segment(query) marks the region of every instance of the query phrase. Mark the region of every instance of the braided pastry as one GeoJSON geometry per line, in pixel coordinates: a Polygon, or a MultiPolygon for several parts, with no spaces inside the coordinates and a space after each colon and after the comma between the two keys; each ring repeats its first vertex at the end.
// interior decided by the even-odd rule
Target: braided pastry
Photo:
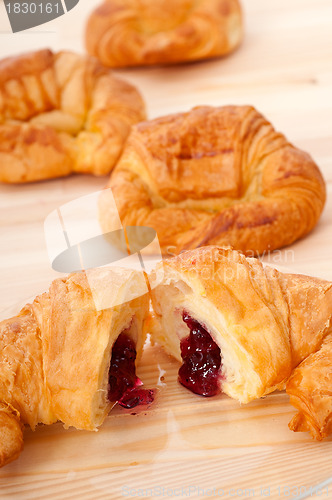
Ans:
{"type": "Polygon", "coordinates": [[[123,145],[129,133],[131,125],[145,118],[144,104],[137,90],[127,83],[112,76],[109,69],[102,66],[93,58],[79,55],[69,52],[60,52],[54,55],[49,49],[8,58],[0,61],[0,182],[21,183],[68,175],[73,172],[90,173],[97,175],[104,175],[110,172],[122,151],[123,145]]]}
{"type": "MultiPolygon", "coordinates": [[[[288,245],[312,230],[319,218],[325,202],[325,184],[319,169],[309,155],[290,144],[282,134],[276,132],[270,123],[251,106],[230,106],[221,108],[199,107],[187,113],[176,114],[141,123],[133,127],[122,156],[111,176],[109,184],[112,190],[123,226],[139,225],[152,227],[156,230],[163,253],[169,256],[185,250],[211,244],[231,246],[251,256],[288,245]]],[[[113,224],[107,189],[100,200],[100,216],[105,232],[112,230],[113,224]]]]}
{"type": "Polygon", "coordinates": [[[167,351],[182,363],[179,373],[180,382],[191,390],[202,395],[211,396],[221,391],[244,404],[286,386],[292,404],[299,410],[289,425],[293,431],[310,431],[313,437],[319,440],[332,433],[332,283],[307,276],[284,274],[268,267],[264,268],[256,258],[249,259],[231,249],[211,246],[189,251],[163,262],[151,278],[151,285],[158,276],[158,285],[151,290],[154,314],[150,324],[150,330],[155,340],[165,347],[167,351]]]}
{"type": "Polygon", "coordinates": [[[0,323],[0,467],[19,456],[23,445],[22,426],[27,423],[33,430],[38,423],[51,424],[60,420],[67,426],[73,426],[79,429],[94,430],[102,423],[113,405],[136,384],[135,367],[136,357],[141,355],[145,339],[142,328],[144,319],[148,312],[149,302],[147,294],[126,302],[126,293],[133,294],[134,290],[141,286],[139,274],[133,271],[129,283],[124,276],[119,275],[117,282],[109,282],[114,294],[123,299],[117,306],[97,311],[86,274],[82,272],[70,275],[66,278],[54,280],[48,291],[35,299],[33,303],[25,306],[17,316],[0,323]],[[113,365],[113,352],[117,344],[117,366],[113,365]],[[127,366],[120,366],[123,359],[127,362],[127,366]]]}
{"type": "Polygon", "coordinates": [[[106,0],[90,16],[86,29],[86,44],[88,52],[98,58],[103,64],[113,67],[175,63],[202,59],[225,55],[234,50],[240,43],[243,37],[242,14],[241,8],[238,0],[106,0]]]}

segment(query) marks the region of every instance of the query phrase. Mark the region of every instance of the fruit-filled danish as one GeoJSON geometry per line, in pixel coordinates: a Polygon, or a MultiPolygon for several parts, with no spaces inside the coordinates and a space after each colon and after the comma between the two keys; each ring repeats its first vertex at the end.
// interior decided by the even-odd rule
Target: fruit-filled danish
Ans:
{"type": "Polygon", "coordinates": [[[232,249],[210,246],[186,252],[159,265],[151,276],[153,308],[154,312],[150,325],[153,338],[181,363],[179,374],[180,383],[195,393],[209,397],[222,392],[244,404],[268,394],[277,389],[286,389],[298,413],[289,426],[296,431],[309,431],[317,440],[326,437],[332,430],[332,283],[311,277],[282,273],[269,267],[265,267],[255,258],[248,258],[232,249]],[[154,287],[153,283],[157,277],[159,284],[154,287]]]}
{"type": "Polygon", "coordinates": [[[95,430],[100,426],[116,401],[128,408],[153,402],[153,392],[143,389],[135,371],[137,361],[141,355],[145,339],[143,324],[149,308],[149,299],[147,293],[128,301],[128,291],[133,298],[133,291],[141,286],[141,274],[133,271],[130,278],[130,285],[128,290],[128,280],[124,279],[120,288],[109,282],[118,297],[118,305],[102,310],[97,310],[89,281],[85,272],[79,272],[54,281],[47,292],[37,297],[32,304],[27,304],[18,315],[0,323],[0,467],[19,456],[23,443],[22,429],[25,424],[34,429],[38,423],[51,424],[59,420],[67,427],[72,426],[78,429],[95,430]]]}

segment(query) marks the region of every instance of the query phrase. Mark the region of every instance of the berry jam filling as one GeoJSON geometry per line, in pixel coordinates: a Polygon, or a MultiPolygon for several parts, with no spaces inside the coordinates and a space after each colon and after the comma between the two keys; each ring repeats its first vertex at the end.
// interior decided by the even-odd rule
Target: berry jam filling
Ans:
{"type": "Polygon", "coordinates": [[[113,345],[111,363],[109,373],[109,384],[108,399],[111,401],[117,401],[122,407],[130,409],[140,405],[144,405],[152,403],[154,399],[154,391],[140,388],[143,385],[141,381],[136,375],[135,370],[136,350],[134,341],[125,333],[121,333],[113,345]]]}
{"type": "Polygon", "coordinates": [[[179,371],[179,379],[180,383],[193,392],[205,396],[213,396],[220,392],[219,382],[221,377],[221,351],[210,335],[202,325],[191,317],[188,313],[183,312],[183,320],[191,330],[189,336],[183,339],[180,346],[183,363],[179,371]]]}

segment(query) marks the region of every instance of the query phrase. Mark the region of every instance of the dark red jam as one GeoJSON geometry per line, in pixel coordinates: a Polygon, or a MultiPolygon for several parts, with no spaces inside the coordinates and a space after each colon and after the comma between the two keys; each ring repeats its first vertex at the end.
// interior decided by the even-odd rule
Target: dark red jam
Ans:
{"type": "Polygon", "coordinates": [[[179,371],[179,379],[180,383],[193,392],[205,396],[213,396],[220,392],[221,364],[221,354],[220,349],[206,330],[201,324],[192,318],[185,311],[183,314],[183,320],[191,330],[189,336],[183,339],[180,346],[183,363],[179,371]]]}
{"type": "Polygon", "coordinates": [[[121,406],[130,409],[140,405],[144,405],[152,403],[154,399],[154,391],[141,388],[142,384],[141,380],[136,376],[135,367],[136,353],[135,342],[125,333],[121,333],[113,345],[111,363],[109,373],[109,384],[108,399],[113,402],[117,401],[121,406]]]}
{"type": "Polygon", "coordinates": [[[153,390],[134,388],[133,390],[127,391],[119,401],[119,403],[123,408],[131,409],[139,405],[144,405],[151,404],[154,400],[154,392],[153,390]]]}

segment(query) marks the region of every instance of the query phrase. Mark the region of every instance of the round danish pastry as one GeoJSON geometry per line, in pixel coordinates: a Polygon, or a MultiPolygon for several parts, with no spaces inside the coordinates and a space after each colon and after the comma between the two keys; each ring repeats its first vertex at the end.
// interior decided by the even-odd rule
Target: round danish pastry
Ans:
{"type": "Polygon", "coordinates": [[[288,245],[312,230],[319,218],[325,202],[325,183],[317,166],[309,155],[295,147],[258,112],[251,106],[229,106],[220,108],[208,107],[198,107],[189,112],[172,115],[141,123],[133,127],[120,160],[111,176],[109,185],[111,190],[105,190],[100,200],[100,215],[104,231],[111,231],[114,225],[109,196],[112,191],[123,226],[139,225],[152,227],[156,230],[163,253],[169,255],[209,244],[220,245],[229,245],[251,256],[288,245]]]}
{"type": "Polygon", "coordinates": [[[187,61],[192,61],[226,55],[238,47],[243,37],[242,11],[238,0],[107,0],[93,11],[88,21],[86,29],[86,45],[89,53],[99,58],[103,64],[114,67],[177,63],[187,61]]]}
{"type": "Polygon", "coordinates": [[[91,173],[98,176],[108,174],[118,159],[130,130],[131,125],[145,119],[145,110],[143,101],[137,90],[128,83],[113,77],[109,69],[102,66],[96,59],[68,52],[53,53],[48,49],[4,59],[0,62],[0,182],[21,183],[69,175],[71,172],[91,173]]]}

